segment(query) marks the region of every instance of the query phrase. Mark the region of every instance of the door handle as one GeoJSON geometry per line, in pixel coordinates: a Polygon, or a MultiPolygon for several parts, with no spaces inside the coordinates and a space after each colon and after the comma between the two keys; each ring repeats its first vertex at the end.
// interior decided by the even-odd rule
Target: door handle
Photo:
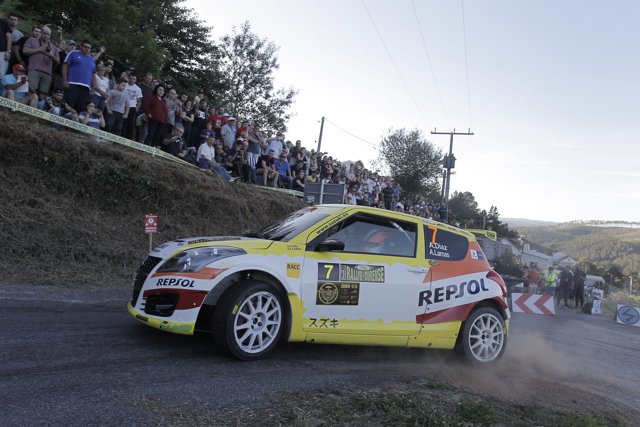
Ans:
{"type": "Polygon", "coordinates": [[[409,272],[420,273],[426,273],[430,270],[427,268],[426,268],[419,266],[415,266],[417,267],[412,267],[408,269],[409,272]]]}

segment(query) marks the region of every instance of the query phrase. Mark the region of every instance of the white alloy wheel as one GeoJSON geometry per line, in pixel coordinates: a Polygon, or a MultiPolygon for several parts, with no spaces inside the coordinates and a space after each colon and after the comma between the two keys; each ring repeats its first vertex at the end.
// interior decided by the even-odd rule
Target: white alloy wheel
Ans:
{"type": "Polygon", "coordinates": [[[502,356],[506,347],[506,330],[504,322],[501,315],[494,309],[489,307],[481,307],[471,313],[466,322],[463,333],[463,345],[465,354],[471,363],[478,365],[488,365],[497,362],[502,356]]]}
{"type": "Polygon", "coordinates": [[[281,306],[278,300],[275,296],[268,292],[264,292],[253,293],[250,297],[242,302],[236,314],[233,322],[234,334],[234,338],[238,347],[243,351],[251,354],[260,353],[269,347],[279,335],[278,333],[280,329],[282,321],[282,311],[281,306]]]}

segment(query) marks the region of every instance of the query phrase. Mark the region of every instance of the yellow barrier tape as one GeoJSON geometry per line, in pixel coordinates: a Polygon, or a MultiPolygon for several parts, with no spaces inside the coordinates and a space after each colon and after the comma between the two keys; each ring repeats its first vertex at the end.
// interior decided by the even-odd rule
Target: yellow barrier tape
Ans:
{"type": "Polygon", "coordinates": [[[97,129],[63,117],[54,115],[49,113],[8,99],[0,96],[0,106],[4,106],[48,121],[54,123],[74,129],[90,135],[95,136],[138,150],[182,164],[195,167],[189,163],[177,157],[156,148],[152,147],[97,129]]]}

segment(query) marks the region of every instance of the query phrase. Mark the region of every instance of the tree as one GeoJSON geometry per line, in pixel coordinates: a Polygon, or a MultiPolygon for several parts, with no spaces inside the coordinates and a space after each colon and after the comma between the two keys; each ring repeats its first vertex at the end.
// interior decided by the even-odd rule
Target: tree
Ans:
{"type": "Polygon", "coordinates": [[[455,191],[449,201],[449,207],[452,212],[452,217],[456,216],[459,221],[471,228],[477,228],[477,225],[473,225],[475,221],[481,221],[481,217],[478,208],[478,204],[475,199],[475,198],[471,192],[461,192],[455,191]]]}
{"type": "Polygon", "coordinates": [[[274,90],[273,72],[279,68],[277,57],[278,46],[266,39],[259,38],[256,34],[252,33],[249,22],[245,22],[239,29],[233,28],[233,34],[221,37],[220,52],[220,71],[226,80],[223,90],[217,94],[217,102],[225,106],[227,112],[242,119],[252,119],[263,127],[286,131],[286,124],[291,117],[290,108],[299,90],[292,88],[274,90]]]}
{"type": "Polygon", "coordinates": [[[430,192],[439,191],[439,179],[442,173],[442,151],[424,138],[420,130],[407,131],[403,128],[398,130],[389,129],[382,139],[379,145],[377,163],[387,169],[393,178],[398,181],[406,192],[417,194],[425,194],[430,192]]]}

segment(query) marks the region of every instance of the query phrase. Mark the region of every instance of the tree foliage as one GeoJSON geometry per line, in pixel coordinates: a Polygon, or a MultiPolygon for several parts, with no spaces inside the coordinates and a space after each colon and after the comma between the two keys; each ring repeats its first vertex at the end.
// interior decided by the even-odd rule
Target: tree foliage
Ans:
{"type": "Polygon", "coordinates": [[[235,116],[244,119],[251,119],[266,127],[285,131],[287,122],[291,116],[289,110],[298,91],[293,87],[274,90],[273,72],[279,68],[277,57],[278,46],[266,39],[262,39],[251,31],[250,22],[244,22],[239,29],[233,28],[233,34],[222,36],[220,47],[220,70],[226,80],[223,91],[217,95],[217,101],[225,106],[226,110],[235,116]]]}
{"type": "Polygon", "coordinates": [[[417,130],[408,131],[403,128],[398,130],[389,129],[382,139],[379,145],[377,163],[386,168],[394,179],[398,181],[406,192],[416,194],[425,194],[439,191],[440,186],[439,181],[442,175],[442,164],[443,156],[441,150],[425,139],[421,131],[417,130]]]}

